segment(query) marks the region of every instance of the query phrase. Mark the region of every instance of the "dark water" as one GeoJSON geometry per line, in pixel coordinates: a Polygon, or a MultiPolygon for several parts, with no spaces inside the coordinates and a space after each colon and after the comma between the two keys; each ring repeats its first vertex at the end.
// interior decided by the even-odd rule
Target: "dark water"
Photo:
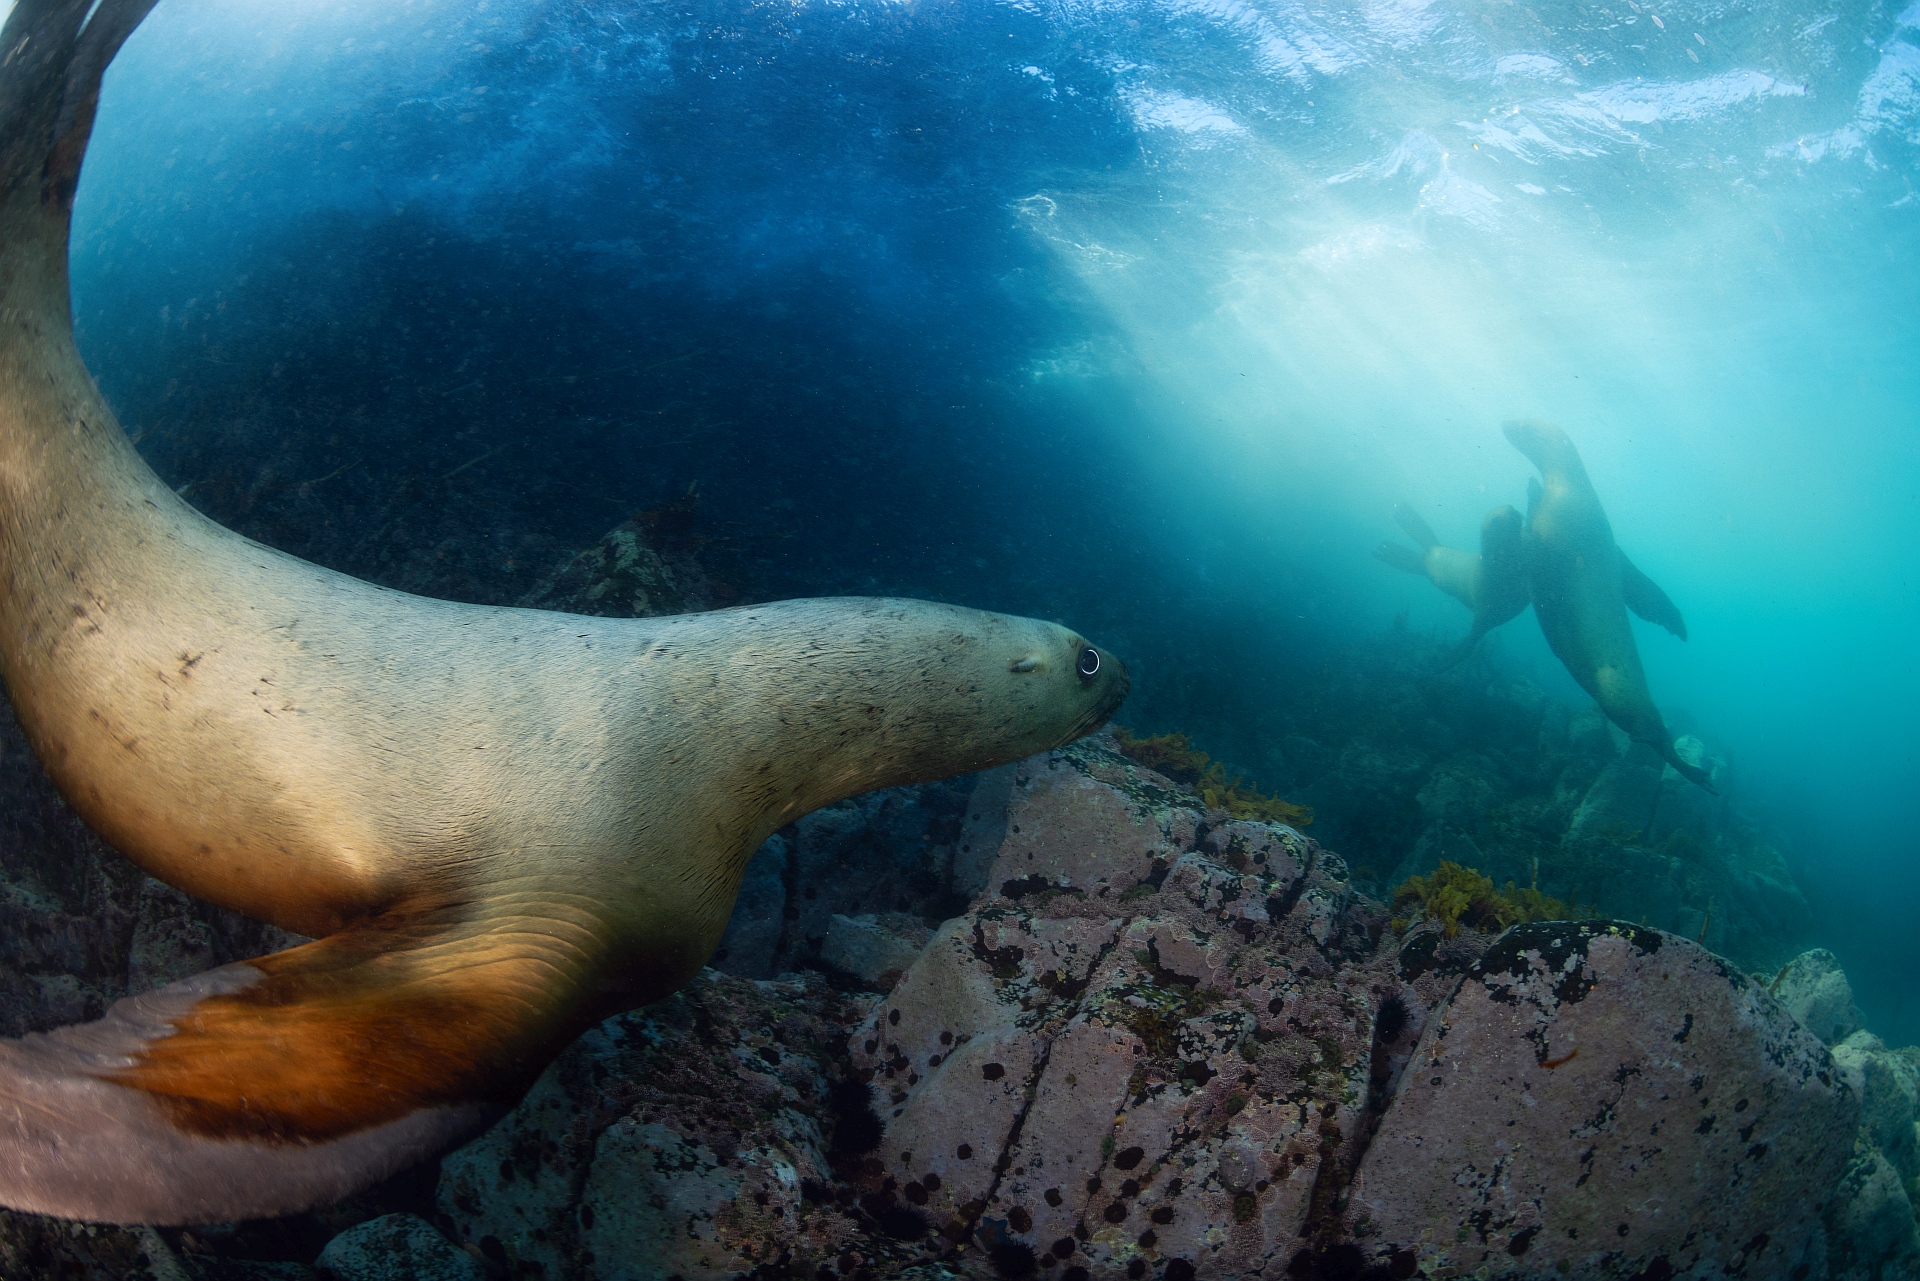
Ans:
{"type": "MultiPolygon", "coordinates": [[[[1834,947],[1882,1036],[1917,1039],[1920,888],[1916,551],[1920,546],[1920,30],[1920,9],[1818,2],[1543,7],[1382,1],[1310,11],[1281,3],[199,4],[162,3],[110,72],[75,229],[75,299],[86,358],[155,466],[211,514],[277,546],[379,581],[487,601],[515,601],[565,554],[641,508],[698,487],[706,559],[742,600],[829,593],[909,594],[1068,620],[1128,657],[1137,691],[1121,719],[1143,730],[1181,729],[1270,788],[1317,806],[1322,837],[1384,881],[1422,849],[1421,779],[1471,755],[1503,804],[1544,806],[1577,765],[1508,714],[1516,682],[1574,710],[1585,701],[1523,616],[1459,673],[1432,677],[1433,644],[1464,632],[1463,610],[1370,557],[1403,499],[1466,547],[1488,506],[1522,502],[1529,467],[1498,433],[1506,417],[1553,417],[1579,442],[1622,545],[1687,614],[1689,643],[1636,623],[1651,682],[1671,724],[1722,758],[1745,849],[1778,848],[1812,908],[1778,942],[1834,947]],[[1379,781],[1391,750],[1421,777],[1379,781]]],[[[1450,819],[1493,864],[1529,857],[1471,813],[1450,819]]]]}

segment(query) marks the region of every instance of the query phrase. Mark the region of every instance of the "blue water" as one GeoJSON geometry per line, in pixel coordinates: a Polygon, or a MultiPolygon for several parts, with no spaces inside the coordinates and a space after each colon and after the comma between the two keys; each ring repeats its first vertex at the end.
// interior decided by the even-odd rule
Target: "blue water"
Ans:
{"type": "MultiPolygon", "coordinates": [[[[1471,547],[1484,509],[1523,501],[1529,468],[1498,431],[1513,416],[1558,420],[1578,442],[1624,549],[1684,610],[1691,641],[1636,623],[1655,697],[1729,762],[1730,788],[1784,850],[1877,1030],[1893,1042],[1920,1039],[1920,770],[1915,636],[1920,633],[1920,8],[1815,1],[1561,4],[1118,0],[1108,3],[279,3],[163,1],[111,70],[80,196],[74,252],[76,306],[89,363],[162,472],[222,519],[349,571],[396,578],[398,527],[437,503],[453,524],[433,534],[474,560],[469,596],[695,482],[748,594],[907,593],[1069,619],[1135,663],[1134,725],[1186,729],[1251,768],[1304,671],[1393,626],[1457,637],[1467,618],[1430,588],[1373,560],[1396,500],[1417,505],[1448,541],[1471,547]]],[[[1571,704],[1584,701],[1524,616],[1497,635],[1492,660],[1571,704]]]]}

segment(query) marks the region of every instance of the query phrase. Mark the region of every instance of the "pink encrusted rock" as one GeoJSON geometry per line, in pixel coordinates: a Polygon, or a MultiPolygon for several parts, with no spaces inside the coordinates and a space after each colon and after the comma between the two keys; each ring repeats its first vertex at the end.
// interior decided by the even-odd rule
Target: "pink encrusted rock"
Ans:
{"type": "Polygon", "coordinates": [[[1195,832],[1206,819],[1191,798],[1158,775],[1139,768],[1109,748],[1069,749],[1029,758],[1015,767],[1003,841],[988,878],[988,893],[1015,898],[1049,890],[1074,889],[1101,903],[1149,878],[1157,862],[1162,869],[1193,844],[1195,832]]]}
{"type": "Polygon", "coordinates": [[[1014,1271],[1034,1263],[1096,1277],[1241,1276],[1296,1252],[1322,1174],[1340,1182],[1364,1130],[1376,995],[1400,990],[1389,958],[1375,958],[1376,919],[1359,914],[1340,861],[1287,827],[1230,820],[1094,740],[1021,764],[1012,785],[1005,837],[985,894],[964,917],[948,923],[852,1041],[854,1064],[870,1072],[885,1131],[877,1152],[883,1187],[958,1242],[976,1242],[1014,1271]]]}
{"type": "Polygon", "coordinates": [[[974,1218],[1000,1176],[996,1166],[1053,1034],[1075,1007],[1073,995],[1086,987],[1090,970],[1115,937],[1115,923],[1077,919],[1049,920],[1000,904],[949,921],[853,1040],[854,1065],[873,1072],[874,1105],[887,1122],[880,1152],[888,1173],[908,1187],[908,1197],[937,1223],[974,1218]]]}
{"type": "Polygon", "coordinates": [[[1499,938],[1474,963],[1447,1004],[1434,1013],[1352,1184],[1347,1219],[1368,1257],[1407,1275],[1493,1274],[1520,1277],[1785,1277],[1795,1274],[1819,1221],[1820,1201],[1844,1168],[1853,1143],[1857,1102],[1823,1046],[1762,989],[1696,944],[1674,935],[1618,922],[1519,925],[1499,938]]]}

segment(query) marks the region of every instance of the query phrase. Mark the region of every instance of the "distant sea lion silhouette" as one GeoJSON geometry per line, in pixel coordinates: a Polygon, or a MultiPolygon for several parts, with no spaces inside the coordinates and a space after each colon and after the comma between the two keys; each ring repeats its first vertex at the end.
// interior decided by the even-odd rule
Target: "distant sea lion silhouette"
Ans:
{"type": "Polygon", "coordinates": [[[139,458],[91,381],[72,340],[67,272],[70,208],[104,68],[153,0],[19,0],[6,23],[0,85],[0,669],[36,752],[75,809],[120,850],[170,884],[320,940],[119,1002],[102,1021],[0,1043],[0,1203],[37,1212],[125,1222],[189,1222],[284,1214],[349,1193],[473,1132],[512,1103],[564,1042],[602,1016],[667,995],[697,972],[721,936],[749,855],[777,827],[845,795],[1007,762],[1081,736],[1108,718],[1129,688],[1124,666],[1063,626],[901,599],[806,600],[665,619],[615,620],[449,603],[382,589],[286,556],[219,527],[186,506],[139,458]]]}
{"type": "Polygon", "coordinates": [[[1686,638],[1684,624],[1669,597],[1627,561],[1615,544],[1610,524],[1573,443],[1557,425],[1517,420],[1503,426],[1507,439],[1541,471],[1542,486],[1530,491],[1530,511],[1523,542],[1532,604],[1552,651],[1610,719],[1636,741],[1652,747],[1681,775],[1712,793],[1710,774],[1680,758],[1660,712],[1652,701],[1627,612],[1628,608],[1686,638]]]}
{"type": "Polygon", "coordinates": [[[1428,523],[1408,505],[1396,503],[1393,515],[1402,528],[1423,550],[1416,552],[1400,544],[1383,542],[1374,550],[1377,558],[1394,567],[1426,578],[1474,612],[1472,630],[1443,666],[1451,667],[1466,659],[1483,636],[1517,616],[1528,605],[1529,595],[1522,548],[1522,519],[1510,505],[1491,509],[1481,523],[1481,552],[1471,553],[1441,545],[1428,523]]]}

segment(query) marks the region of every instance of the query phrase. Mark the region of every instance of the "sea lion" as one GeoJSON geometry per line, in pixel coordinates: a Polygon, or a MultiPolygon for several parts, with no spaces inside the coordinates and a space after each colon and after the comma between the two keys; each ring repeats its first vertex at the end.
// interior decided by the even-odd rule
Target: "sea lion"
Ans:
{"type": "Polygon", "coordinates": [[[320,939],[120,1002],[101,1021],[0,1043],[0,1203],[98,1221],[180,1223],[285,1214],[350,1193],[470,1134],[510,1105],[565,1041],[602,1016],[662,997],[697,973],[723,932],[748,856],[776,828],[838,797],[1011,761],[1083,735],[1108,718],[1129,688],[1124,665],[1065,626],[903,599],[802,600],[666,619],[616,620],[442,602],[382,589],[289,557],[221,528],[186,505],[141,461],[95,387],[73,343],[66,265],[71,204],[105,66],[154,0],[18,0],[6,22],[0,71],[0,669],[34,749],[77,812],[138,865],[179,888],[320,939]]]}
{"type": "Polygon", "coordinates": [[[1374,550],[1377,558],[1397,569],[1429,578],[1438,588],[1467,606],[1475,614],[1471,631],[1443,665],[1443,669],[1464,661],[1485,634],[1516,617],[1528,604],[1529,597],[1521,544],[1523,523],[1517,511],[1505,505],[1490,510],[1482,521],[1480,553],[1470,553],[1441,545],[1427,522],[1405,502],[1394,505],[1396,523],[1423,549],[1417,553],[1399,544],[1383,542],[1374,550]]]}
{"type": "Polygon", "coordinates": [[[1662,621],[1684,639],[1684,624],[1668,596],[1626,561],[1615,543],[1610,524],[1573,443],[1557,425],[1517,420],[1503,426],[1507,439],[1539,468],[1542,484],[1530,494],[1530,510],[1523,541],[1528,581],[1536,616],[1553,652],[1613,722],[1635,740],[1653,748],[1676,771],[1712,794],[1711,775],[1679,757],[1659,711],[1652,701],[1627,612],[1630,604],[1642,617],[1662,621]]]}

